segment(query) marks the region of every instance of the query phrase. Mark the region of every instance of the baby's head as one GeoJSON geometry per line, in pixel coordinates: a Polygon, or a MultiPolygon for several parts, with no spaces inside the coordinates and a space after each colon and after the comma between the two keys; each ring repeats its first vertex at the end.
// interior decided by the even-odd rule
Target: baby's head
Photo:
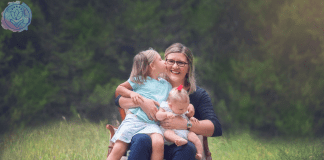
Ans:
{"type": "Polygon", "coordinates": [[[181,87],[176,87],[171,90],[168,97],[167,101],[170,108],[175,114],[181,114],[185,113],[188,109],[189,104],[190,102],[188,94],[186,90],[182,89],[182,84],[181,87]]]}
{"type": "Polygon", "coordinates": [[[164,62],[161,58],[157,51],[156,51],[151,48],[150,49],[143,51],[142,51],[135,56],[133,60],[133,65],[130,77],[131,81],[136,82],[134,83],[142,84],[147,78],[147,76],[150,76],[150,72],[152,71],[151,67],[159,68],[161,71],[160,67],[161,68],[165,70],[165,66],[164,62]]]}

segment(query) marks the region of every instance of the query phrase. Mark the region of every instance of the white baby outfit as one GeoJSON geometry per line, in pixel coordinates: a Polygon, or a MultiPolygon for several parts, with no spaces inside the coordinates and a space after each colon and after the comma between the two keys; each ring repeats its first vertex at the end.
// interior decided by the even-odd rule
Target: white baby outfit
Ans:
{"type": "MultiPolygon", "coordinates": [[[[189,131],[187,130],[180,130],[172,129],[175,133],[177,135],[187,140],[188,140],[188,135],[189,131]]],[[[178,116],[178,114],[175,114],[169,107],[168,102],[164,101],[160,104],[160,107],[164,109],[166,112],[170,112],[174,114],[176,116],[178,116]]],[[[189,120],[187,116],[185,114],[189,113],[188,112],[188,111],[183,114],[179,115],[180,116],[187,120],[189,120]]],[[[164,138],[165,145],[171,145],[174,143],[168,141],[164,138]]],[[[164,133],[166,129],[164,129],[161,125],[160,128],[163,134],[164,134],[164,133]]]]}

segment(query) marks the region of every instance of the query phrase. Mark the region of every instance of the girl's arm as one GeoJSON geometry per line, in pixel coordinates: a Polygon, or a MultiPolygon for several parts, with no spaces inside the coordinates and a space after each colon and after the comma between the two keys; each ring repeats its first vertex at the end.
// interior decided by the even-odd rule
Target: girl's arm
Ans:
{"type": "Polygon", "coordinates": [[[139,104],[139,100],[144,101],[143,97],[139,94],[133,91],[130,91],[133,89],[129,82],[127,81],[121,84],[117,87],[116,92],[122,96],[127,98],[131,98],[134,103],[134,104],[138,106],[139,104]]]}

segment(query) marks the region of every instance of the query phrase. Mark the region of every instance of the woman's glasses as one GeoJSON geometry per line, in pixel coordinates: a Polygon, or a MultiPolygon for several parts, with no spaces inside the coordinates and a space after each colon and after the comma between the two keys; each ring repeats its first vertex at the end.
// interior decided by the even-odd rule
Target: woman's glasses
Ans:
{"type": "Polygon", "coordinates": [[[183,67],[187,64],[189,64],[182,61],[175,61],[171,59],[166,59],[167,64],[170,65],[174,65],[175,62],[179,67],[183,67]]]}

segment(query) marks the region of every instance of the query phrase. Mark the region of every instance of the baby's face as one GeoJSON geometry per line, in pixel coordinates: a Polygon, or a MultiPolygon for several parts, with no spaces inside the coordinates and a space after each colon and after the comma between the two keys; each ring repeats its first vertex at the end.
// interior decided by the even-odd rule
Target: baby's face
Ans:
{"type": "Polygon", "coordinates": [[[189,102],[184,102],[172,100],[171,100],[167,103],[169,103],[169,106],[172,111],[176,114],[182,114],[186,112],[188,110],[189,102]]]}

